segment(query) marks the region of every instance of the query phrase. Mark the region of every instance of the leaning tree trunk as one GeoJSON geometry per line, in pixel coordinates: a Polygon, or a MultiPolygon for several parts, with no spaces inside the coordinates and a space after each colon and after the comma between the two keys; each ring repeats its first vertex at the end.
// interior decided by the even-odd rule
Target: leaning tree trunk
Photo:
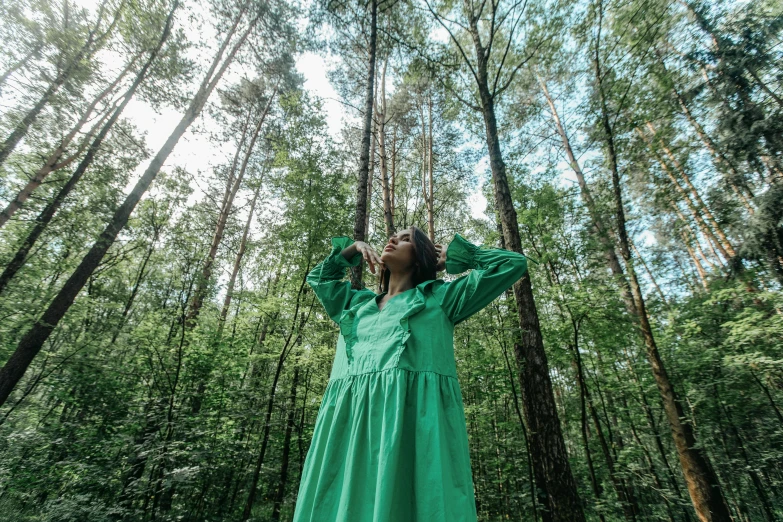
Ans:
{"type": "Polygon", "coordinates": [[[733,257],[706,222],[702,216],[702,212],[696,205],[674,174],[670,167],[660,155],[644,132],[640,129],[636,128],[637,133],[646,143],[657,161],[660,165],[662,170],[667,176],[679,195],[689,209],[694,220],[698,225],[705,238],[719,250],[722,257],[727,261],[733,257]]]}
{"type": "MultiPolygon", "coordinates": [[[[356,213],[354,227],[354,241],[365,241],[367,232],[365,225],[368,208],[367,188],[369,172],[370,156],[370,145],[372,132],[374,97],[375,72],[377,43],[377,22],[378,0],[370,0],[370,8],[371,12],[369,42],[369,55],[365,91],[365,98],[364,117],[358,175],[356,213]]],[[[351,279],[352,287],[356,289],[362,289],[363,262],[351,269],[351,279]]]]}
{"type": "MultiPolygon", "coordinates": [[[[693,198],[694,203],[700,212],[704,215],[718,237],[723,247],[730,256],[734,257],[736,253],[733,246],[722,228],[715,218],[707,205],[690,179],[690,177],[684,168],[664,142],[662,138],[659,138],[660,147],[678,171],[690,194],[693,198]]],[[[657,132],[652,122],[648,121],[646,124],[655,137],[657,132]]]]}
{"type": "Polygon", "coordinates": [[[702,522],[728,522],[732,519],[716,475],[704,451],[696,445],[696,441],[691,424],[687,421],[681,404],[669,377],[656,343],[647,312],[643,295],[634,267],[626,226],[625,216],[613,130],[610,122],[599,57],[599,45],[597,42],[594,62],[600,105],[600,122],[612,179],[612,189],[615,202],[616,222],[620,251],[625,262],[632,293],[636,304],[638,325],[646,347],[646,351],[670,427],[687,486],[697,515],[702,522]]]}
{"type": "Polygon", "coordinates": [[[733,164],[718,148],[716,144],[693,115],[685,100],[676,88],[672,86],[672,92],[687,119],[712,157],[715,165],[719,171],[722,167],[726,171],[728,183],[734,192],[741,201],[750,214],[754,214],[755,210],[743,191],[743,189],[747,190],[746,186],[741,187],[737,186],[737,180],[742,179],[745,186],[744,179],[737,170],[733,164]]]}
{"type": "Polygon", "coordinates": [[[98,51],[114,29],[121,16],[122,8],[118,9],[112,22],[104,33],[96,38],[95,34],[101,23],[103,10],[106,2],[104,0],[99,9],[99,14],[95,27],[89,33],[84,43],[76,54],[58,74],[36,103],[17,124],[9,136],[0,145],[0,166],[4,163],[28,131],[30,127],[57,92],[66,82],[82,63],[90,58],[98,51]]]}
{"type": "MultiPolygon", "coordinates": [[[[233,202],[243,180],[258,137],[277,90],[276,86],[265,106],[254,129],[238,174],[234,178],[232,169],[231,178],[233,182],[225,195],[223,205],[218,214],[218,218],[209,251],[202,265],[202,269],[185,324],[187,330],[192,330],[196,327],[198,318],[207,292],[207,287],[210,282],[218,249],[221,244],[227,222],[233,206],[233,202]]],[[[192,399],[192,413],[197,414],[201,411],[203,397],[206,387],[209,370],[204,368],[199,368],[198,362],[194,369],[196,385],[196,391],[192,399]]]]}
{"type": "Polygon", "coordinates": [[[234,179],[232,172],[233,184],[224,201],[219,213],[218,218],[209,251],[204,261],[197,288],[192,301],[186,323],[189,329],[194,328],[203,303],[207,287],[210,281],[218,248],[222,240],[228,218],[233,206],[233,202],[243,180],[258,137],[277,90],[276,86],[261,113],[255,127],[249,144],[244,156],[238,175],[234,179]]]}
{"type": "MultiPolygon", "coordinates": [[[[531,455],[535,480],[541,495],[540,501],[547,509],[541,514],[545,522],[579,522],[585,520],[584,514],[576,483],[572,474],[555,402],[543,340],[530,277],[526,276],[513,286],[521,333],[515,344],[515,354],[520,366],[520,382],[531,447],[531,455]]],[[[476,18],[471,18],[471,33],[477,57],[477,82],[484,121],[497,210],[501,220],[506,248],[523,254],[516,212],[511,195],[499,141],[494,105],[494,98],[489,89],[486,51],[481,43],[476,18]]]]}
{"type": "Polygon", "coordinates": [[[227,285],[226,294],[219,318],[218,331],[216,335],[218,340],[222,337],[222,333],[224,328],[228,312],[233,295],[236,281],[247,245],[250,229],[258,198],[262,185],[262,180],[260,180],[252,198],[248,216],[235,260],[231,275],[227,285]]]}
{"type": "Polygon", "coordinates": [[[8,284],[25,263],[28,255],[64,201],[84,175],[94,159],[104,140],[134,95],[136,90],[146,78],[149,68],[155,59],[163,43],[161,39],[159,47],[155,49],[137,75],[133,83],[124,96],[120,105],[113,110],[109,119],[105,122],[87,150],[87,152],[68,180],[48,203],[36,218],[33,227],[19,247],[11,260],[0,275],[0,295],[4,291],[8,284]]]}
{"type": "MultiPolygon", "coordinates": [[[[181,137],[199,115],[211,93],[235,56],[250,34],[260,14],[255,15],[222,62],[223,56],[247,8],[246,5],[238,15],[204,79],[177,126],[152,161],[123,203],[116,211],[110,222],[46,310],[21,339],[16,349],[0,372],[0,407],[5,402],[31,363],[55,328],[73,303],[76,297],[99,265],[119,233],[124,227],[136,205],[156,177],[164,163],[181,137]]],[[[175,2],[166,24],[165,34],[168,35],[173,15],[179,2],[175,2]]]]}
{"type": "Polygon", "coordinates": [[[543,79],[539,75],[538,80],[550,109],[557,133],[560,137],[570,165],[576,176],[580,189],[580,193],[588,211],[595,236],[601,244],[608,266],[620,286],[625,306],[632,315],[636,315],[636,307],[626,278],[608,231],[601,218],[585,178],[584,174],[571,146],[570,140],[560,118],[553,100],[543,79]]]}
{"type": "Polygon", "coordinates": [[[5,224],[43,182],[48,175],[71,164],[84,150],[94,134],[96,129],[100,128],[105,118],[114,112],[112,108],[108,109],[102,119],[98,121],[83,139],[80,145],[74,153],[62,160],[62,156],[77,134],[90,118],[97,105],[111,93],[137,60],[133,59],[124,69],[121,73],[109,86],[96,96],[77,122],[49,155],[43,166],[39,168],[25,186],[19,191],[15,197],[0,214],[0,229],[5,224]]]}

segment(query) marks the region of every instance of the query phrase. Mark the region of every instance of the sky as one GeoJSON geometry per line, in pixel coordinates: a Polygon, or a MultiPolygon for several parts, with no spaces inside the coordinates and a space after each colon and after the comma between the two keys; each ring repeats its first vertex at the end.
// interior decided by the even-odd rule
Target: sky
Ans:
{"type": "MultiPolygon", "coordinates": [[[[332,138],[339,142],[341,129],[347,124],[360,125],[358,115],[352,110],[345,110],[345,106],[339,102],[339,96],[327,78],[327,61],[323,55],[310,52],[305,52],[296,59],[296,67],[305,79],[304,87],[309,93],[322,99],[329,132],[332,138]]],[[[206,137],[194,132],[194,126],[181,138],[165,165],[177,165],[193,173],[210,169],[214,165],[227,162],[235,150],[231,148],[217,146],[206,137]]],[[[123,116],[134,124],[145,137],[147,146],[151,151],[157,151],[168,137],[182,116],[181,111],[168,107],[161,107],[157,112],[148,104],[137,97],[130,102],[123,116]]],[[[476,172],[480,181],[475,192],[467,199],[471,215],[482,219],[486,206],[486,200],[479,190],[487,170],[486,162],[479,162],[476,166],[476,172]]],[[[94,11],[99,0],[75,0],[75,3],[94,11]]],[[[143,162],[137,169],[128,187],[132,186],[147,166],[148,162],[143,162]]],[[[222,86],[234,79],[227,75],[223,79],[222,86]]],[[[204,124],[204,115],[195,125],[204,124]]],[[[197,189],[193,198],[200,197],[197,189]]],[[[210,37],[202,32],[202,39],[210,37]]],[[[299,24],[302,29],[307,20],[299,24]]],[[[194,55],[195,60],[204,57],[194,55]]],[[[195,182],[198,186],[198,175],[195,182]]]]}

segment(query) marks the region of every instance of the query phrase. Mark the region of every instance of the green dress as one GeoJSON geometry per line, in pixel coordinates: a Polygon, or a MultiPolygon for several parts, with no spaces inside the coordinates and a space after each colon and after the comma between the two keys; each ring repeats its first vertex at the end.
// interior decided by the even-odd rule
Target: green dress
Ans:
{"type": "Polygon", "coordinates": [[[340,330],[334,362],[315,423],[313,438],[304,464],[293,522],[475,522],[477,518],[463,402],[457,376],[453,345],[454,326],[483,308],[527,273],[527,263],[524,255],[505,250],[479,248],[457,234],[447,249],[446,271],[453,274],[474,270],[454,281],[430,280],[389,299],[380,311],[377,303],[380,296],[367,289],[355,290],[344,280],[347,267],[360,264],[360,253],[347,262],[340,252],[354,241],[347,237],[333,238],[331,254],[306,277],[331,319],[339,325],[340,330]]]}

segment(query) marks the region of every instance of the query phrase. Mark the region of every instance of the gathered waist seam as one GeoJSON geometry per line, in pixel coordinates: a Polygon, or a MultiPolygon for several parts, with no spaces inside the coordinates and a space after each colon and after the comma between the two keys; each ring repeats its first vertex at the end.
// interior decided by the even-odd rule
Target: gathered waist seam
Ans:
{"type": "Polygon", "coordinates": [[[433,370],[412,370],[396,367],[388,368],[376,370],[370,370],[362,373],[346,375],[329,379],[329,382],[344,380],[362,376],[374,373],[388,372],[394,370],[398,370],[403,371],[409,373],[430,373],[449,378],[453,379],[458,380],[456,376],[444,374],[433,370]]]}

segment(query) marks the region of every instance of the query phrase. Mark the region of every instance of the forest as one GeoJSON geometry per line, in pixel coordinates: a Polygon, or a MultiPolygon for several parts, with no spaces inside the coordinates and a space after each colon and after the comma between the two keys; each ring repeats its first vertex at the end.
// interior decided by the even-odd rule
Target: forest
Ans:
{"type": "MultiPolygon", "coordinates": [[[[381,248],[394,232],[415,224],[442,245],[459,233],[477,244],[524,253],[531,260],[528,274],[492,304],[456,328],[454,348],[467,423],[476,506],[480,521],[565,522],[589,521],[770,522],[783,520],[783,5],[770,0],[0,0],[0,516],[10,522],[289,521],[339,334],[304,278],[329,253],[330,237],[348,236],[381,248]],[[308,56],[324,62],[335,97],[329,100],[308,87],[302,59],[308,56]]],[[[376,275],[356,269],[353,284],[376,289],[376,275]]]]}

